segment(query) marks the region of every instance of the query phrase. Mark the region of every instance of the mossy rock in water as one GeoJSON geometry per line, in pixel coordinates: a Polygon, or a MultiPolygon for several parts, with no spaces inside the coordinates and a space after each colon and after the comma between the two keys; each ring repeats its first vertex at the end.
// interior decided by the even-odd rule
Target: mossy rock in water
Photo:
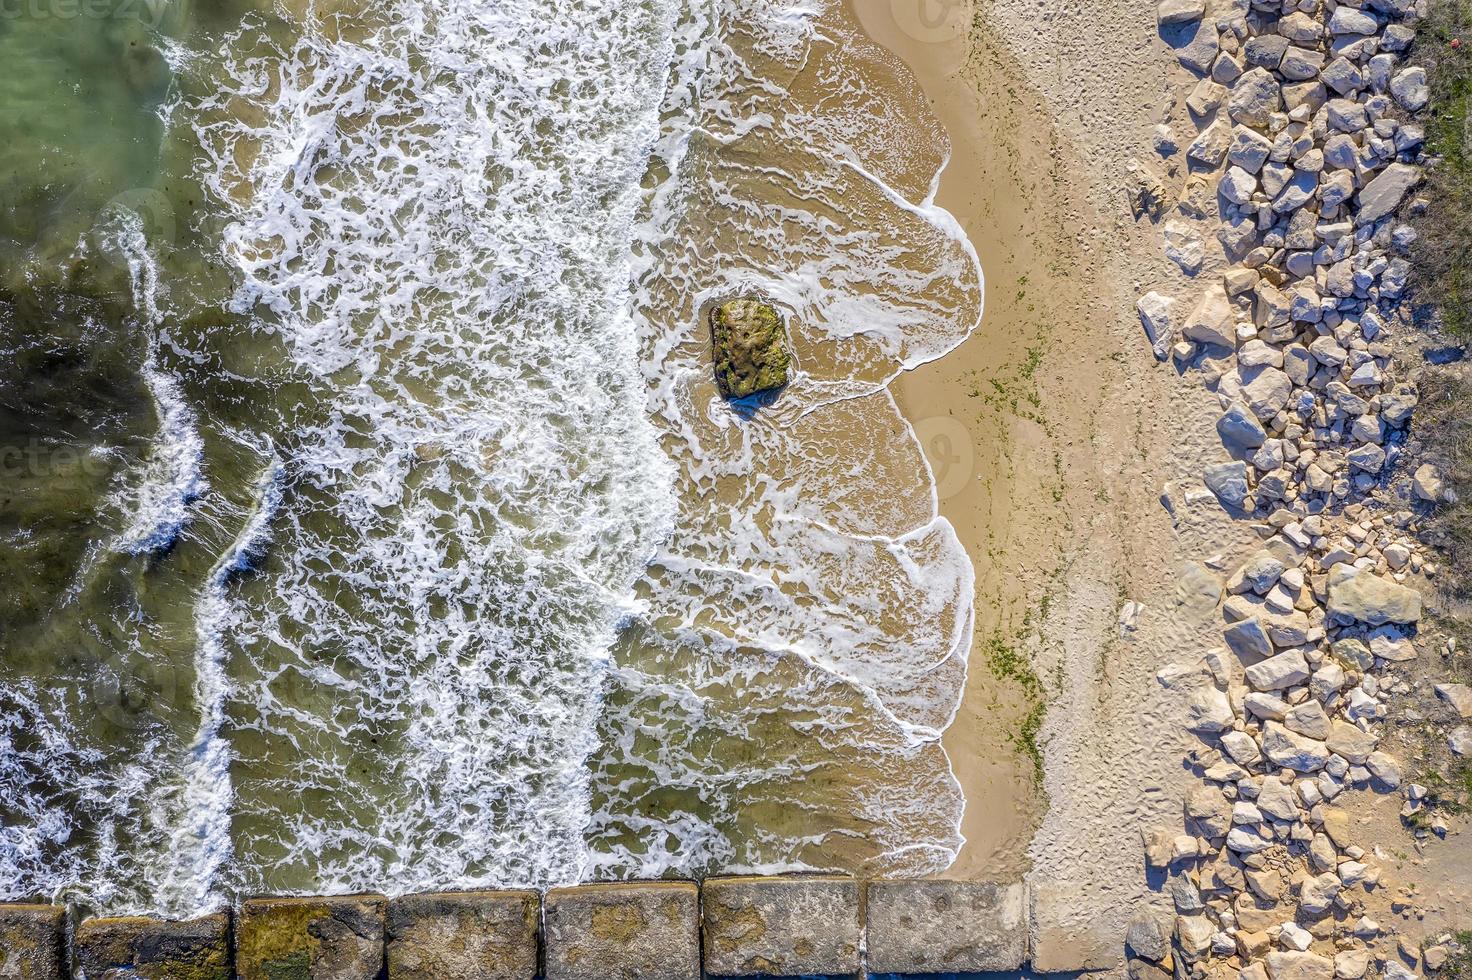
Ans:
{"type": "Polygon", "coordinates": [[[381,896],[357,896],[346,898],[250,899],[242,905],[237,936],[237,977],[241,980],[377,980],[384,967],[384,928],[386,900],[381,896]]]}
{"type": "Polygon", "coordinates": [[[88,980],[231,980],[228,944],[229,918],[222,913],[188,921],[177,922],[138,917],[90,919],[78,927],[75,939],[77,958],[88,980]]]}
{"type": "Polygon", "coordinates": [[[772,305],[755,299],[743,298],[721,303],[710,311],[716,379],[721,393],[728,398],[741,398],[782,387],[787,383],[790,360],[782,318],[772,305]]]}
{"type": "Polygon", "coordinates": [[[65,909],[58,906],[34,905],[0,905],[0,976],[10,980],[56,980],[65,975],[63,950],[65,909]]]}

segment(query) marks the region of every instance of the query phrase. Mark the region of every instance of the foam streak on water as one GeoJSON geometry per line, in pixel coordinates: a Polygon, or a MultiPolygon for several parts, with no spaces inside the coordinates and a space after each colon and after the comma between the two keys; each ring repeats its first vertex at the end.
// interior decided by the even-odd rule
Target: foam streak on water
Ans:
{"type": "MultiPolygon", "coordinates": [[[[204,445],[194,413],[185,398],[178,379],[160,368],[154,352],[145,362],[142,373],[158,419],[158,430],[143,466],[119,495],[118,505],[129,522],[114,544],[115,549],[133,555],[160,551],[171,546],[190,518],[189,508],[207,489],[203,473],[204,445]]],[[[146,239],[142,218],[131,210],[117,209],[109,217],[112,233],[105,238],[106,247],[117,250],[127,265],[136,313],[151,332],[161,321],[159,302],[159,271],[146,239]]]]}

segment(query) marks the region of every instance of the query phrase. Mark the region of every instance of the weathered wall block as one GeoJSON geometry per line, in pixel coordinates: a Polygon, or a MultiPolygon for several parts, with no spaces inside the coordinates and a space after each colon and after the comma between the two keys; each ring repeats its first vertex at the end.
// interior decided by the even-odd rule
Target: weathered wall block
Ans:
{"type": "Polygon", "coordinates": [[[869,972],[879,974],[977,973],[1019,970],[1027,957],[1027,908],[1023,884],[1006,886],[981,882],[928,880],[924,881],[879,881],[867,885],[867,960],[869,972]]]}
{"type": "Polygon", "coordinates": [[[232,975],[229,944],[230,917],[222,913],[181,922],[139,917],[99,918],[86,920],[78,926],[73,940],[76,960],[88,980],[230,980],[232,975]]]}
{"type": "Polygon", "coordinates": [[[718,976],[747,976],[855,975],[860,971],[861,926],[859,884],[852,878],[818,877],[742,877],[707,880],[704,889],[704,948],[706,972],[718,976]]]}
{"type": "Polygon", "coordinates": [[[0,976],[8,980],[57,980],[65,975],[66,965],[64,932],[65,910],[57,906],[16,904],[0,906],[0,976]]]}
{"type": "Polygon", "coordinates": [[[389,900],[380,895],[248,899],[236,910],[179,923],[144,917],[96,918],[79,923],[68,951],[65,908],[38,904],[0,904],[0,980],[68,980],[74,968],[91,980],[534,980],[697,980],[703,977],[857,976],[867,928],[867,973],[898,976],[1015,972],[1028,963],[1040,974],[1110,963],[1121,951],[1121,939],[1040,916],[1039,902],[1026,885],[942,880],[871,881],[818,875],[716,878],[705,882],[624,882],[553,889],[543,898],[531,890],[431,893],[389,900]]]}
{"type": "Polygon", "coordinates": [[[699,932],[699,889],[693,883],[659,882],[587,885],[549,891],[545,900],[546,980],[699,980],[701,974],[699,932]]]}
{"type": "Polygon", "coordinates": [[[538,940],[541,898],[535,890],[445,893],[409,896],[390,901],[387,916],[387,980],[532,980],[538,975],[538,940]]]}
{"type": "Polygon", "coordinates": [[[236,968],[238,980],[377,980],[383,969],[386,898],[376,895],[329,898],[248,899],[241,907],[237,929],[236,968]]]}

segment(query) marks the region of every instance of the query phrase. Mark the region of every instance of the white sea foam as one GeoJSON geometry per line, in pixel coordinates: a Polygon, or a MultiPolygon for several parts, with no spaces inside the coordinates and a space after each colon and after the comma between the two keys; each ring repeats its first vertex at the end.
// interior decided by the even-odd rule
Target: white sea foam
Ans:
{"type": "MultiPolygon", "coordinates": [[[[267,587],[242,594],[226,654],[243,677],[228,706],[243,778],[232,786],[243,884],[293,889],[559,883],[576,879],[587,865],[588,768],[608,652],[633,581],[670,523],[670,473],[643,408],[633,329],[626,312],[628,230],[670,60],[674,1],[633,5],[613,0],[422,3],[407,0],[384,9],[360,36],[310,25],[268,57],[241,59],[219,97],[199,107],[201,141],[214,162],[205,179],[237,210],[225,248],[245,279],[235,306],[273,326],[306,385],[302,400],[279,405],[289,492],[277,517],[267,587]]],[[[234,50],[267,50],[260,37],[241,35],[234,50]]]]}
{"type": "Polygon", "coordinates": [[[201,719],[185,760],[182,817],[172,836],[171,856],[157,898],[160,907],[194,914],[215,908],[226,899],[219,889],[221,872],[234,853],[231,832],[232,789],[230,767],[233,756],[228,738],[223,732],[231,689],[225,638],[237,623],[238,612],[227,589],[234,576],[248,569],[261,554],[271,538],[271,522],[283,502],[285,468],[273,458],[257,480],[253,506],[236,537],[208,575],[194,608],[196,642],[194,697],[201,719]]]}

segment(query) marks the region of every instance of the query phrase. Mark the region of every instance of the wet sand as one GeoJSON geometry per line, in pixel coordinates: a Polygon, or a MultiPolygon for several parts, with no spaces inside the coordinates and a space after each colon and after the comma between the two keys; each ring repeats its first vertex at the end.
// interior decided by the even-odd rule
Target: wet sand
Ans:
{"type": "Polygon", "coordinates": [[[952,157],[939,186],[937,202],[957,217],[977,251],[987,280],[983,326],[967,343],[946,357],[905,376],[894,388],[902,410],[914,425],[938,478],[942,513],[954,524],[977,569],[977,629],[965,702],[944,742],[968,802],[962,829],[967,844],[949,874],[964,877],[1019,878],[1026,868],[1026,847],[1044,808],[1028,725],[1041,695],[1026,652],[1046,610],[1038,607],[1037,572],[1049,578],[1056,536],[1066,524],[1057,490],[1062,476],[1050,446],[1057,434],[1046,408],[1049,397],[1042,367],[1076,257],[1056,205],[1060,147],[1040,104],[986,30],[958,12],[952,22],[927,27],[910,9],[919,3],[855,0],[855,8],[868,34],[907,61],[952,140],[952,157]],[[1013,564],[1022,555],[1033,575],[1020,574],[1013,564]]]}

